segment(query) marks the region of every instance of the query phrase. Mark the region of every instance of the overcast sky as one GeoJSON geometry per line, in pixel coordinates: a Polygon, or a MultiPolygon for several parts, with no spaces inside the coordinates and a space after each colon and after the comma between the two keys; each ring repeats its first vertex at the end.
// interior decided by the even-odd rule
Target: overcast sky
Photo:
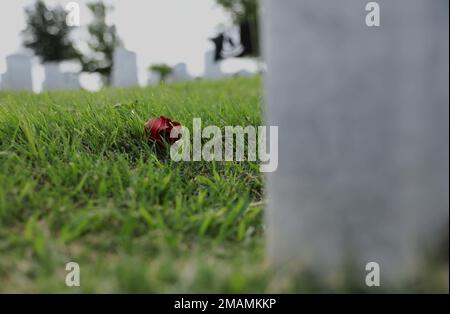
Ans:
{"type": "MultiPolygon", "coordinates": [[[[220,27],[231,24],[228,15],[212,0],[105,0],[104,2],[112,5],[114,9],[109,16],[108,22],[116,25],[118,34],[124,43],[125,47],[137,53],[140,84],[145,84],[147,77],[146,67],[153,63],[164,62],[172,65],[179,62],[187,63],[188,70],[193,76],[202,75],[204,68],[204,52],[213,47],[208,38],[216,34],[220,27]]],[[[22,51],[22,39],[19,33],[26,27],[24,9],[36,0],[0,0],[0,74],[6,71],[5,58],[10,53],[22,51]]],[[[90,22],[91,16],[85,4],[89,0],[45,0],[44,2],[50,6],[57,4],[64,6],[69,2],[77,2],[80,6],[80,20],[81,24],[79,33],[83,33],[83,26],[90,22]]],[[[256,69],[254,63],[247,60],[235,60],[224,61],[221,68],[226,72],[234,72],[243,68],[250,70],[256,69]]],[[[43,69],[38,64],[37,60],[34,60],[33,73],[34,89],[39,91],[43,76],[43,69]]],[[[82,82],[90,84],[89,78],[83,77],[82,82]]]]}

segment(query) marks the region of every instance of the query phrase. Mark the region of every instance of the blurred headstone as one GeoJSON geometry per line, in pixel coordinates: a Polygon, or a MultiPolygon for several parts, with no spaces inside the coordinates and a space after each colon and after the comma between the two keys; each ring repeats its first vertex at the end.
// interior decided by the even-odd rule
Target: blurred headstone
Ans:
{"type": "Polygon", "coordinates": [[[127,87],[138,86],[137,65],[136,54],[133,52],[120,47],[115,49],[114,54],[113,60],[112,77],[112,85],[116,87],[127,87]]]}
{"type": "Polygon", "coordinates": [[[364,286],[366,263],[375,262],[380,266],[382,285],[397,284],[424,275],[421,280],[430,280],[430,267],[422,267],[426,254],[436,251],[440,241],[447,236],[447,259],[448,255],[449,188],[449,98],[448,1],[407,0],[377,1],[381,9],[380,27],[366,27],[366,2],[358,0],[293,0],[265,1],[263,13],[263,39],[267,73],[265,82],[267,97],[267,124],[279,126],[279,162],[277,171],[268,175],[268,211],[266,215],[269,259],[274,268],[295,267],[310,270],[323,279],[336,278],[348,265],[364,286]]]}
{"type": "Polygon", "coordinates": [[[158,73],[149,71],[148,74],[147,85],[153,86],[159,84],[160,80],[160,75],[158,73]]]}
{"type": "Polygon", "coordinates": [[[13,54],[6,57],[6,62],[7,70],[2,76],[1,85],[2,83],[2,89],[9,90],[24,90],[31,91],[32,89],[31,61],[29,57],[23,54],[13,54]]]}
{"type": "Polygon", "coordinates": [[[49,62],[43,64],[44,68],[45,78],[43,84],[43,90],[56,90],[61,89],[61,73],[59,67],[59,63],[55,62],[49,62]]]}
{"type": "Polygon", "coordinates": [[[205,70],[204,74],[205,78],[210,79],[217,79],[223,77],[224,74],[222,73],[220,65],[220,62],[217,62],[214,60],[215,56],[215,52],[212,50],[210,50],[205,53],[205,61],[204,59],[205,65],[205,70]]]}
{"type": "Polygon", "coordinates": [[[177,63],[173,68],[172,74],[170,75],[169,80],[169,81],[173,82],[182,81],[188,81],[192,79],[187,70],[187,67],[185,63],[177,63]]]}
{"type": "Polygon", "coordinates": [[[66,72],[60,72],[60,63],[56,62],[48,62],[43,65],[44,67],[45,79],[43,83],[43,90],[49,91],[54,90],[76,90],[80,88],[78,77],[78,73],[66,72]]]}
{"type": "Polygon", "coordinates": [[[67,90],[76,90],[80,89],[80,87],[78,75],[77,73],[68,72],[64,72],[63,74],[62,72],[62,89],[67,90]]]}

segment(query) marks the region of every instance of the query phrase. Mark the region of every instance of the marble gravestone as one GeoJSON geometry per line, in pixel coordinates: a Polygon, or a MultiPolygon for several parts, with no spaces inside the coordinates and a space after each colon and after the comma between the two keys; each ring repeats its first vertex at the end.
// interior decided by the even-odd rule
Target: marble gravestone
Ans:
{"type": "Polygon", "coordinates": [[[224,76],[224,75],[221,70],[220,63],[221,62],[216,62],[214,61],[214,57],[215,53],[214,50],[209,50],[205,52],[204,61],[204,66],[205,68],[204,77],[208,79],[218,79],[224,76]]]}
{"type": "Polygon", "coordinates": [[[112,85],[116,87],[129,87],[138,86],[137,68],[137,64],[136,53],[130,51],[123,48],[116,48],[114,52],[112,72],[112,85]]]}
{"type": "Polygon", "coordinates": [[[31,61],[28,56],[21,54],[13,54],[6,57],[6,62],[7,70],[2,76],[1,84],[3,90],[21,90],[32,91],[32,84],[31,61]]]}
{"type": "Polygon", "coordinates": [[[147,85],[152,86],[159,84],[160,80],[160,75],[158,73],[149,71],[148,73],[147,84],[147,85]]]}
{"type": "Polygon", "coordinates": [[[42,88],[48,91],[61,89],[61,75],[58,62],[48,62],[43,64],[45,77],[42,88]]]}
{"type": "Polygon", "coordinates": [[[421,268],[427,253],[435,251],[443,239],[448,236],[449,207],[449,98],[448,1],[407,0],[377,1],[380,8],[380,27],[368,27],[365,21],[367,0],[285,0],[275,1],[265,0],[262,18],[263,52],[267,67],[265,79],[266,101],[266,124],[279,126],[279,161],[277,171],[268,174],[268,209],[266,215],[269,261],[274,268],[301,268],[311,270],[325,281],[337,274],[345,274],[344,269],[348,264],[363,286],[368,262],[377,262],[380,267],[382,286],[391,287],[423,274],[426,281],[428,268],[421,268]]]}
{"type": "Polygon", "coordinates": [[[60,72],[60,62],[48,62],[43,64],[44,67],[45,79],[43,83],[43,90],[49,91],[56,90],[76,90],[80,88],[79,81],[77,73],[67,72],[60,72]]]}
{"type": "Polygon", "coordinates": [[[192,79],[187,70],[187,67],[185,63],[177,63],[173,68],[173,70],[169,78],[169,82],[188,81],[192,79]]]}
{"type": "Polygon", "coordinates": [[[80,87],[79,78],[77,73],[69,72],[63,72],[62,75],[62,85],[64,90],[76,90],[80,89],[80,87]]]}

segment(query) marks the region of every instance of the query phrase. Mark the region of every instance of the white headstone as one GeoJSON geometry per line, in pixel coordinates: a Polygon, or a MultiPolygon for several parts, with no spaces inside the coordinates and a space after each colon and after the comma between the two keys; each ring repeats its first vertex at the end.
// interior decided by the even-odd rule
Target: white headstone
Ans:
{"type": "Polygon", "coordinates": [[[153,86],[159,84],[160,80],[160,75],[158,73],[149,71],[148,74],[147,85],[153,86]]]}
{"type": "Polygon", "coordinates": [[[31,62],[29,57],[23,54],[13,54],[6,57],[7,70],[2,76],[2,89],[9,90],[24,90],[31,91],[32,89],[31,62]]]}
{"type": "Polygon", "coordinates": [[[68,72],[64,72],[63,74],[62,72],[62,89],[67,90],[78,90],[80,87],[78,75],[77,73],[68,72]]]}
{"type": "Polygon", "coordinates": [[[220,62],[215,62],[214,59],[214,50],[210,50],[205,53],[205,72],[204,74],[205,78],[210,79],[217,79],[223,77],[224,74],[222,73],[220,65],[220,62]]]}
{"type": "Polygon", "coordinates": [[[115,49],[114,54],[113,60],[112,77],[112,85],[116,87],[127,87],[138,86],[137,65],[136,54],[133,52],[120,47],[115,49]]]}
{"type": "Polygon", "coordinates": [[[43,90],[51,91],[52,90],[76,90],[80,88],[78,77],[78,73],[66,72],[60,72],[60,63],[56,62],[48,62],[43,64],[44,67],[45,79],[43,83],[43,90]]]}
{"type": "Polygon", "coordinates": [[[407,0],[377,1],[381,9],[380,27],[366,27],[365,0],[289,0],[275,1],[265,0],[263,13],[263,38],[267,72],[265,83],[267,94],[267,124],[279,126],[279,162],[277,171],[268,175],[268,211],[266,216],[269,260],[276,267],[303,267],[323,278],[342,273],[348,261],[353,265],[352,270],[364,281],[366,263],[376,262],[380,265],[382,282],[400,283],[421,273],[426,281],[428,268],[420,269],[420,262],[427,252],[448,234],[449,200],[449,98],[448,1],[407,0]]]}
{"type": "Polygon", "coordinates": [[[172,74],[170,75],[169,80],[169,81],[173,82],[182,81],[188,81],[192,79],[187,70],[187,67],[185,63],[177,63],[173,68],[172,74]]]}
{"type": "Polygon", "coordinates": [[[43,64],[45,77],[43,84],[43,90],[56,90],[61,89],[61,73],[59,67],[59,63],[57,62],[48,62],[43,64]]]}

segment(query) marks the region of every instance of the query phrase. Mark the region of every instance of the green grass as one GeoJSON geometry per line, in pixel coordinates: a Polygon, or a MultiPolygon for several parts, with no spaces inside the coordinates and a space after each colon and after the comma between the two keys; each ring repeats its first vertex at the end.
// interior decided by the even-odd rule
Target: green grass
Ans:
{"type": "Polygon", "coordinates": [[[168,156],[158,155],[146,137],[143,123],[151,117],[165,115],[191,128],[193,117],[201,117],[203,125],[261,125],[259,78],[168,85],[142,89],[107,89],[98,93],[78,92],[55,92],[38,94],[4,92],[0,94],[0,291],[35,291],[194,292],[258,292],[267,291],[270,281],[265,267],[262,217],[263,203],[263,178],[255,162],[172,162],[168,156]],[[81,288],[65,287],[65,264],[69,261],[77,261],[81,268],[81,288]]]}
{"type": "MultiPolygon", "coordinates": [[[[344,292],[361,291],[362,278],[333,278],[326,286],[320,285],[305,271],[297,276],[277,276],[265,264],[263,212],[265,202],[263,193],[264,179],[256,162],[173,162],[148,143],[143,124],[151,117],[166,115],[191,129],[192,118],[201,117],[203,125],[255,125],[261,125],[261,83],[259,78],[241,79],[211,82],[203,81],[141,89],[107,89],[97,93],[79,92],[57,92],[40,94],[0,92],[0,292],[306,292],[323,291],[344,292]],[[81,287],[70,288],[65,285],[65,264],[70,261],[78,262],[81,268],[81,287]]],[[[448,263],[446,268],[434,268],[433,277],[419,281],[430,283],[425,286],[413,282],[405,288],[413,292],[447,291],[448,263]]]]}

